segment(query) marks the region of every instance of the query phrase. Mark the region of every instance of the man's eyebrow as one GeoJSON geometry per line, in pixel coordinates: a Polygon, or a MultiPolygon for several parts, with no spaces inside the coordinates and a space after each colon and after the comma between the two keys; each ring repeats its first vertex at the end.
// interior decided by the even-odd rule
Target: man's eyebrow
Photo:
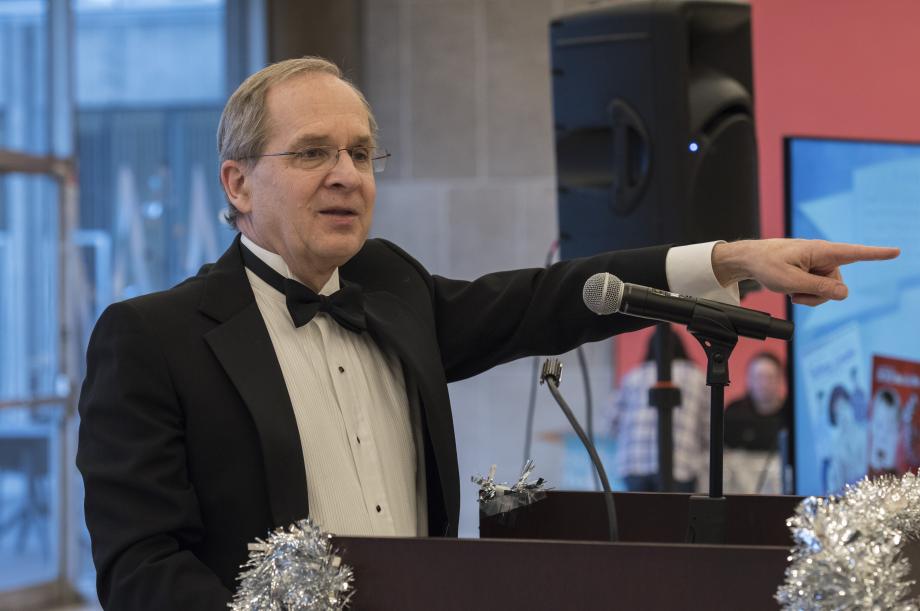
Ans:
{"type": "Polygon", "coordinates": [[[300,136],[293,141],[290,146],[293,149],[297,149],[312,145],[329,145],[333,143],[328,136],[317,134],[311,134],[307,133],[300,136]]]}
{"type": "MultiPolygon", "coordinates": [[[[290,147],[293,150],[298,150],[312,145],[329,146],[337,144],[328,135],[314,134],[303,134],[293,141],[290,147]]],[[[375,141],[372,135],[362,135],[352,140],[348,146],[375,146],[375,141]]]]}
{"type": "Polygon", "coordinates": [[[353,140],[352,145],[355,146],[373,146],[375,143],[373,136],[368,135],[364,135],[358,137],[353,140]]]}

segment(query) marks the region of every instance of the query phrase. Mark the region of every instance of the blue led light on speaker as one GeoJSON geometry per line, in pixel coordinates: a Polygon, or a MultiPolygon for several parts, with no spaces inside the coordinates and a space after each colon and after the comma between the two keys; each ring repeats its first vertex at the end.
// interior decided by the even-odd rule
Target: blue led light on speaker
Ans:
{"type": "Polygon", "coordinates": [[[699,146],[696,141],[691,141],[689,145],[689,151],[692,152],[696,152],[699,150],[699,146]]]}

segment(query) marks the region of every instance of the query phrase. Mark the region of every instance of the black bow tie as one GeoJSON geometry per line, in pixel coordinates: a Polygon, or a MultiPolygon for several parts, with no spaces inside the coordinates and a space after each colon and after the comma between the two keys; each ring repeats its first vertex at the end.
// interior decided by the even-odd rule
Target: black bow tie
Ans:
{"type": "Polygon", "coordinates": [[[288,310],[296,328],[306,324],[320,311],[328,313],[345,329],[358,333],[366,330],[366,323],[362,290],[358,285],[341,281],[341,289],[329,296],[318,294],[298,281],[284,277],[273,269],[247,248],[240,244],[244,265],[261,279],[280,292],[285,295],[288,310]]]}

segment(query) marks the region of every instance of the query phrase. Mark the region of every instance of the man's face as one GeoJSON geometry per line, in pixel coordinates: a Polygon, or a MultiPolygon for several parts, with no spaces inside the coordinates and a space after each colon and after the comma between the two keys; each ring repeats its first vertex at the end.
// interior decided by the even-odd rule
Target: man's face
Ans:
{"type": "Polygon", "coordinates": [[[747,384],[749,393],[758,406],[779,408],[785,392],[782,373],[776,364],[765,358],[757,358],[749,364],[747,384]]]}
{"type": "MultiPolygon", "coordinates": [[[[260,245],[280,255],[292,269],[308,269],[314,272],[326,272],[344,263],[360,250],[370,230],[376,190],[373,171],[358,171],[347,152],[341,150],[337,163],[330,169],[307,169],[293,156],[261,157],[245,170],[240,210],[250,215],[241,226],[242,231],[260,245]]],[[[299,151],[309,146],[331,146],[343,148],[359,145],[374,146],[367,111],[357,95],[347,84],[332,75],[321,73],[297,76],[269,88],[266,99],[269,122],[269,137],[262,153],[299,151]]]]}

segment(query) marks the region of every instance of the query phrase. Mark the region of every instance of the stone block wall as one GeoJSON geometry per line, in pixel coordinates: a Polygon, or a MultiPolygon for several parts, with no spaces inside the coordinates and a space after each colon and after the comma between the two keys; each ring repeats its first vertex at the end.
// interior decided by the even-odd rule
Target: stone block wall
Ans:
{"type": "MultiPolygon", "coordinates": [[[[470,279],[494,270],[541,266],[557,234],[548,25],[554,15],[592,3],[557,0],[367,0],[362,13],[363,50],[361,80],[379,122],[381,143],[393,153],[392,162],[380,179],[373,235],[393,240],[419,259],[430,271],[448,277],[470,279]]],[[[506,364],[478,377],[451,385],[462,482],[461,536],[478,536],[476,488],[467,478],[498,463],[498,479],[514,481],[522,463],[526,412],[530,392],[532,359],[506,364]]],[[[543,434],[567,431],[569,426],[544,386],[538,389],[533,452],[539,474],[561,488],[563,448],[559,442],[541,441],[543,434]]],[[[609,402],[612,372],[610,341],[586,346],[592,381],[596,423],[609,402]]],[[[573,409],[583,417],[585,400],[575,353],[564,355],[563,391],[573,409]]]]}

